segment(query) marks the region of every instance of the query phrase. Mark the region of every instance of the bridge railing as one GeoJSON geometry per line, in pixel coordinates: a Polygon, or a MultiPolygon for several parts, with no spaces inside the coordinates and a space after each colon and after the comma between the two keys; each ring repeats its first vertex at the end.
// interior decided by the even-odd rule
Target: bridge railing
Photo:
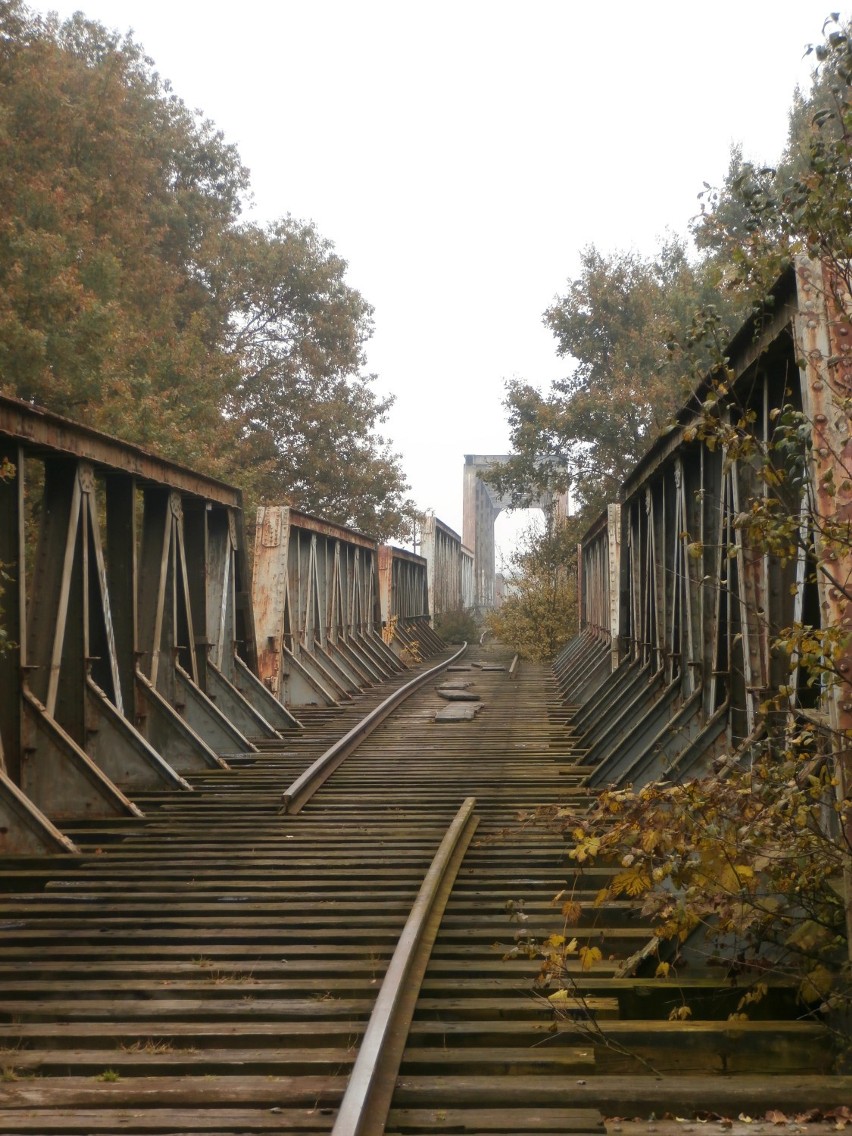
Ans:
{"type": "Polygon", "coordinates": [[[356,691],[402,669],[398,659],[383,640],[379,585],[380,548],[377,542],[359,532],[286,507],[268,506],[258,509],[254,559],[253,598],[259,677],[276,698],[290,706],[330,703],[349,698],[356,691]]]}
{"type": "Polygon", "coordinates": [[[396,653],[406,659],[425,657],[442,647],[443,643],[430,627],[430,614],[427,559],[404,549],[384,544],[379,550],[379,573],[380,603],[385,639],[396,653]]]}
{"type": "Polygon", "coordinates": [[[0,556],[6,580],[1,600],[6,641],[0,655],[0,827],[5,851],[29,851],[69,847],[59,828],[64,820],[136,814],[133,794],[165,787],[189,788],[182,774],[225,764],[221,755],[255,749],[251,738],[276,737],[295,722],[256,679],[254,630],[247,618],[247,573],[239,490],[15,399],[0,398],[0,556]]]}
{"type": "MultiPolygon", "coordinates": [[[[785,558],[766,554],[750,534],[747,502],[768,493],[751,460],[717,440],[709,446],[701,439],[699,402],[716,394],[709,379],[672,429],[657,442],[624,482],[620,501],[589,529],[580,547],[580,606],[583,635],[612,641],[612,672],[596,672],[594,704],[600,724],[592,725],[590,707],[580,713],[579,725],[589,727],[590,760],[599,763],[593,779],[599,782],[670,775],[706,765],[718,751],[743,745],[760,726],[760,704],[780,685],[790,684],[789,659],[771,645],[780,629],[798,623],[817,625],[850,619],[844,588],[831,587],[824,572],[816,573],[805,549],[812,534],[803,533],[798,552],[785,558]]],[[[729,346],[730,389],[720,397],[721,426],[748,427],[759,451],[771,444],[782,406],[803,411],[812,433],[801,440],[803,465],[810,470],[812,500],[818,500],[822,522],[850,510],[846,402],[852,389],[848,320],[841,319],[836,307],[837,290],[819,265],[803,259],[776,286],[771,312],[746,324],[729,346]],[[826,445],[829,427],[839,432],[826,445]]],[[[838,578],[852,579],[850,557],[836,550],[838,578]]],[[[852,723],[852,708],[839,701],[834,718],[852,723]]],[[[811,696],[803,686],[790,697],[807,701],[811,696]]]]}
{"type": "Polygon", "coordinates": [[[428,516],[423,523],[421,551],[427,563],[428,599],[431,616],[471,609],[475,603],[474,570],[474,554],[462,544],[460,535],[435,516],[428,516]]]}

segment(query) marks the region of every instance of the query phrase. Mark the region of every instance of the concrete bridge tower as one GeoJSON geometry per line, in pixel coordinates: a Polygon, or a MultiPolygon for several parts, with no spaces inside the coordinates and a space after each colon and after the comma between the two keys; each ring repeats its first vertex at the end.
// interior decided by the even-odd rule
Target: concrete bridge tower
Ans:
{"type": "MultiPolygon", "coordinates": [[[[474,553],[474,584],[475,606],[478,611],[495,607],[496,551],[494,528],[497,517],[504,511],[516,506],[482,478],[483,474],[509,460],[510,455],[465,455],[463,490],[463,543],[474,553]]],[[[525,507],[538,508],[547,513],[555,509],[557,518],[568,516],[568,494],[548,492],[528,501],[525,507]]]]}

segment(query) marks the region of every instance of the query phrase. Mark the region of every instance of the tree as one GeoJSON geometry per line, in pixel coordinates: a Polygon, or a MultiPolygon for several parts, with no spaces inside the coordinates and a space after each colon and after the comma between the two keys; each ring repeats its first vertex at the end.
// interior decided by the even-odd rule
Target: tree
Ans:
{"type": "Polygon", "coordinates": [[[487,625],[499,640],[525,658],[540,661],[552,658],[576,633],[577,621],[576,568],[577,522],[575,518],[560,520],[548,515],[543,533],[530,528],[510,558],[506,595],[502,604],[487,615],[487,625]]]}
{"type": "Polygon", "coordinates": [[[852,258],[852,207],[849,190],[850,144],[850,82],[852,78],[851,24],[834,13],[823,25],[823,42],[807,48],[817,61],[808,94],[796,89],[789,115],[788,141],[776,167],[759,166],[743,157],[741,146],[733,147],[729,168],[721,187],[706,186],[700,195],[701,211],[692,224],[697,247],[704,251],[704,270],[712,282],[741,295],[758,311],[774,281],[796,251],[806,251],[814,257],[827,257],[839,263],[852,258]]]}
{"type": "Polygon", "coordinates": [[[236,150],[208,120],[188,110],[130,36],[122,38],[78,14],[66,22],[31,14],[19,0],[0,0],[0,372],[4,390],[241,485],[253,500],[288,501],[386,537],[397,529],[405,485],[397,459],[377,430],[391,402],[376,397],[363,367],[363,347],[372,330],[369,305],[345,280],[346,264],[310,225],[286,218],[267,228],[240,224],[240,210],[250,182],[236,150]]]}
{"type": "Polygon", "coordinates": [[[543,488],[563,488],[570,483],[574,499],[594,513],[614,497],[623,479],[689,392],[682,370],[673,363],[668,347],[675,329],[694,308],[715,295],[706,290],[700,274],[689,262],[683,242],[673,238],[651,259],[631,252],[605,255],[592,245],[582,252],[581,272],[543,316],[556,339],[558,356],[573,360],[573,370],[543,394],[519,379],[508,383],[506,400],[513,452],[511,460],[488,477],[520,504],[543,488]]]}
{"type": "Polygon", "coordinates": [[[848,27],[836,17],[827,21],[825,42],[812,50],[818,62],[809,94],[795,92],[786,150],[777,167],[761,167],[743,158],[742,148],[735,145],[722,187],[706,186],[700,195],[701,213],[692,223],[698,258],[677,238],[664,243],[654,257],[629,252],[603,253],[592,245],[582,253],[581,270],[543,316],[556,339],[558,356],[573,361],[573,369],[544,393],[520,379],[508,383],[506,401],[514,456],[488,479],[522,505],[545,488],[572,486],[573,497],[593,514],[614,497],[624,477],[691,391],[695,379],[715,364],[717,343],[725,341],[750,310],[760,309],[771,287],[803,239],[812,255],[852,256],[852,222],[848,190],[849,145],[848,106],[848,27]]]}
{"type": "MultiPolygon", "coordinates": [[[[210,440],[227,432],[219,414],[231,365],[218,348],[222,316],[196,270],[207,246],[234,220],[248,179],[233,148],[171,95],[133,40],[118,38],[77,15],[64,24],[32,17],[13,1],[0,7],[0,75],[4,160],[0,169],[0,363],[6,390],[140,443],[156,443],[167,455],[192,462],[208,452],[210,440]]],[[[213,461],[234,438],[233,432],[209,454],[213,461]]]]}
{"type": "Polygon", "coordinates": [[[376,398],[371,388],[373,377],[363,373],[365,345],[372,332],[372,308],[345,280],[346,264],[311,225],[287,217],[268,227],[244,226],[229,234],[224,276],[220,283],[232,315],[229,331],[229,351],[240,360],[240,375],[228,398],[228,413],[242,424],[245,448],[253,455],[258,496],[269,501],[280,497],[282,485],[297,507],[380,536],[397,535],[405,530],[403,480],[397,458],[378,431],[393,400],[376,398]]]}

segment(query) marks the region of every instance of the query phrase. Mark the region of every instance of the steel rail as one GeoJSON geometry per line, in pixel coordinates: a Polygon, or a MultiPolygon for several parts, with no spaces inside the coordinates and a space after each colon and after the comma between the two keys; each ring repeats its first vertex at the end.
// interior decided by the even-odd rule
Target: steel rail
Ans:
{"type": "Polygon", "coordinates": [[[338,767],[390,714],[393,710],[433,677],[452,664],[466,652],[468,644],[464,643],[460,649],[447,660],[417,676],[399,688],[312,763],[282,794],[282,813],[296,815],[326,780],[338,767]]]}
{"type": "Polygon", "coordinates": [[[447,831],[428,870],[386,972],[330,1136],[380,1136],[384,1133],[397,1077],[424,974],[447,902],[466,851],[479,820],[473,813],[477,798],[467,797],[447,831]]]}

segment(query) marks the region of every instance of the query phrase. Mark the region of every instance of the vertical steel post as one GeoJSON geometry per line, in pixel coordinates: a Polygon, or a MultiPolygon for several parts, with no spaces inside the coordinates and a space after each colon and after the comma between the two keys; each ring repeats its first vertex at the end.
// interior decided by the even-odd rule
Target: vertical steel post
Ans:
{"type": "Polygon", "coordinates": [[[26,662],[25,643],[26,605],[25,590],[24,483],[24,457],[22,447],[7,441],[0,448],[0,461],[3,465],[3,477],[0,483],[0,566],[6,577],[0,597],[0,612],[6,637],[0,655],[0,757],[6,773],[15,784],[20,784],[21,727],[20,666],[26,662]]]}

